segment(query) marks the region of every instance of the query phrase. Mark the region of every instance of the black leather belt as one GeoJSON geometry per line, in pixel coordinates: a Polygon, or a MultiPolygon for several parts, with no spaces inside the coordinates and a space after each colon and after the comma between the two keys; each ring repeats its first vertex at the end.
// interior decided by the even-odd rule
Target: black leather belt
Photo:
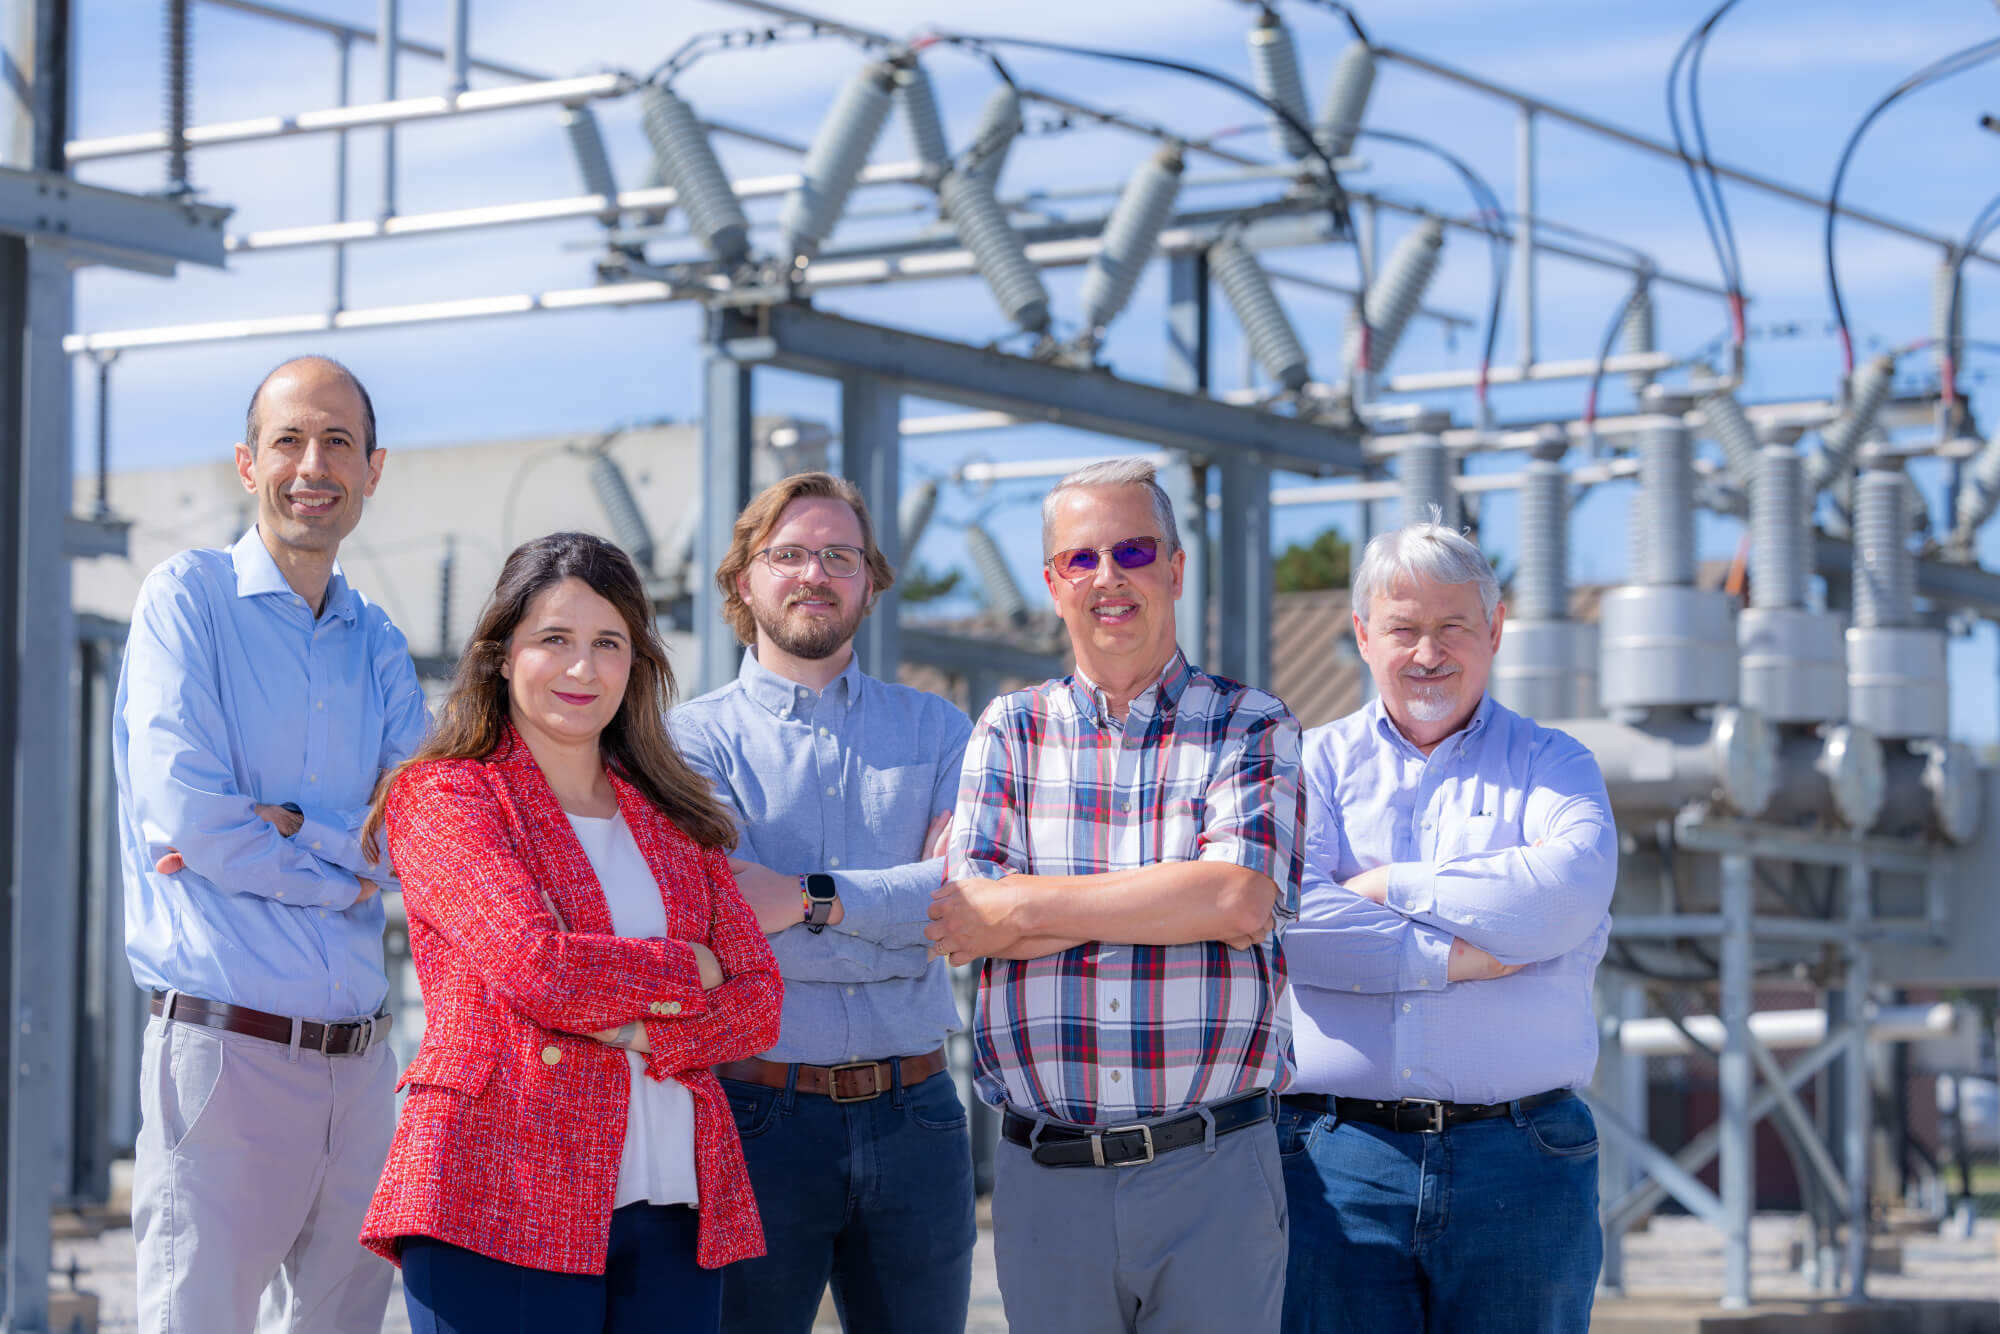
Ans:
{"type": "Polygon", "coordinates": [[[171,1020],[259,1038],[290,1047],[293,1040],[293,1023],[297,1022],[300,1048],[332,1056],[361,1055],[390,1030],[391,1016],[385,1012],[366,1019],[327,1023],[291,1018],[174,992],[171,1012],[167,1007],[168,992],[152,991],[150,1012],[171,1020]]]}
{"type": "MultiPolygon", "coordinates": [[[[1147,1164],[1160,1154],[1205,1142],[1208,1122],[1198,1109],[1161,1120],[1117,1125],[1098,1130],[1052,1122],[1044,1123],[1038,1142],[1034,1142],[1037,1120],[1008,1108],[1002,1118],[1001,1137],[1030,1150],[1035,1161],[1049,1167],[1127,1167],[1147,1164]]],[[[1207,1111],[1217,1137],[1272,1120],[1274,1110],[1270,1093],[1260,1089],[1209,1105],[1207,1111]]]]}
{"type": "Polygon", "coordinates": [[[1390,1101],[1330,1096],[1312,1093],[1283,1094],[1282,1104],[1322,1115],[1332,1112],[1342,1121],[1354,1121],[1377,1125],[1404,1133],[1438,1133],[1452,1125],[1509,1115],[1515,1103],[1525,1110],[1573,1097],[1571,1089],[1556,1089],[1532,1095],[1510,1102],[1476,1104],[1424,1099],[1406,1099],[1390,1101]]]}

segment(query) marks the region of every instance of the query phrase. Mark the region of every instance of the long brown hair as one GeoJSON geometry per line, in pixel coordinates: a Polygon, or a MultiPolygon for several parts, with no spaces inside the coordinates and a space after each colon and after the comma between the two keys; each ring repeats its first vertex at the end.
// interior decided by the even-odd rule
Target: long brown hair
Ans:
{"type": "Polygon", "coordinates": [[[733,524],[731,547],[715,573],[716,584],[722,596],[722,614],[745,646],[756,643],[757,628],[754,614],[737,589],[738,577],[748,569],[765,539],[779,523],[786,508],[795,500],[806,498],[836,499],[848,505],[855,515],[862,535],[864,564],[875,596],[892,587],[897,574],[876,541],[869,512],[859,488],[846,479],[823,472],[807,472],[790,475],[766,488],[747,505],[733,524]]]}
{"type": "Polygon", "coordinates": [[[675,697],[675,681],[640,578],[629,557],[618,546],[586,532],[559,532],[526,543],[511,553],[458,665],[451,689],[437,710],[430,734],[414,756],[379,782],[362,835],[363,848],[374,858],[388,795],[398,777],[412,765],[443,759],[483,759],[499,748],[507,734],[510,715],[509,686],[502,674],[509,640],[538,594],[566,579],[577,578],[620,611],[634,651],[631,670],[618,711],[599,736],[599,748],[606,761],[690,837],[705,847],[734,848],[735,826],[707,783],[688,765],[668,733],[664,718],[675,697]]]}

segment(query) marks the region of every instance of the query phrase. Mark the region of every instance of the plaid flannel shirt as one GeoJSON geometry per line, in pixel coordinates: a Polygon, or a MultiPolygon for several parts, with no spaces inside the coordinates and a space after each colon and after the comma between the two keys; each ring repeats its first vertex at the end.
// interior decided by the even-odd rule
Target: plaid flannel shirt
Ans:
{"type": "MultiPolygon", "coordinates": [[[[1280,924],[1296,914],[1303,865],[1296,838],[1303,816],[1299,726],[1277,697],[1192,669],[1177,652],[1156,683],[1133,701],[1123,722],[1111,716],[1100,690],[1079,674],[995,699],[984,712],[968,745],[948,858],[947,876],[1088,875],[1172,861],[1210,861],[1249,867],[1276,881],[1280,924]]],[[[1080,1124],[1108,1124],[1167,1114],[1251,1089],[1284,1087],[1293,1069],[1283,961],[1276,931],[1264,944],[1238,951],[1215,941],[1167,946],[1096,942],[1035,960],[983,960],[974,1024],[978,1089],[985,1099],[1080,1124]]]]}

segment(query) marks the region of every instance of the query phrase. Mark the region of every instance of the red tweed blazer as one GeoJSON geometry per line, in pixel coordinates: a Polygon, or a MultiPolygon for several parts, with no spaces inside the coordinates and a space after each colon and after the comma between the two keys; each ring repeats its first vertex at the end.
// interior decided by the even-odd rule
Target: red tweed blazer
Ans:
{"type": "Polygon", "coordinates": [[[427,1235],[512,1264],[565,1273],[603,1273],[630,1092],[627,1054],[582,1035],[641,1019],[650,1044],[648,1076],[679,1079],[693,1097],[700,1206],[698,1263],[711,1268],[764,1253],[762,1229],[728,1102],[709,1066],[767,1050],[778,1038],[782,985],[772,952],[732,879],[723,850],[701,848],[614,772],[619,809],[659,883],[667,911],[668,940],[618,938],[594,871],[528,748],[511,729],[498,751],[483,760],[437,761],[404,772],[389,797],[386,822],[390,852],[407,900],[411,949],[425,1001],[427,1025],[420,1050],[401,1079],[409,1089],[387,1163],[362,1229],[361,1243],[394,1261],[402,1235],[427,1235]],[[728,980],[704,992],[689,941],[705,943],[716,955],[728,980]],[[564,931],[542,901],[545,892],[569,928],[564,931]]]}

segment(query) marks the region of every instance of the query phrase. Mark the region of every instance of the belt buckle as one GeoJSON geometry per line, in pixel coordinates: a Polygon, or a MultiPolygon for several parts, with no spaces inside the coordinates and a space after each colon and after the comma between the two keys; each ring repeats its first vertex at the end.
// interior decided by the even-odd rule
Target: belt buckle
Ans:
{"type": "Polygon", "coordinates": [[[829,1067],[828,1096],[834,1103],[851,1103],[869,1100],[879,1097],[883,1091],[880,1069],[881,1063],[874,1061],[857,1061],[829,1067]],[[838,1076],[842,1071],[869,1069],[875,1071],[875,1087],[869,1092],[843,1097],[838,1090],[838,1076]]]}
{"type": "Polygon", "coordinates": [[[1144,1123],[1131,1123],[1106,1128],[1102,1131],[1093,1133],[1090,1140],[1094,1164],[1099,1167],[1109,1167],[1119,1168],[1143,1165],[1153,1162],[1156,1156],[1151,1127],[1144,1123]],[[1145,1157],[1116,1162],[1107,1162],[1104,1153],[1104,1140],[1107,1136],[1136,1131],[1141,1135],[1145,1152],[1145,1157]]]}
{"type": "Polygon", "coordinates": [[[1446,1128],[1445,1111],[1445,1103],[1439,1100],[1412,1098],[1403,1098],[1398,1100],[1396,1109],[1399,1114],[1406,1107],[1427,1109],[1428,1124],[1415,1133],[1441,1133],[1446,1128]]]}

